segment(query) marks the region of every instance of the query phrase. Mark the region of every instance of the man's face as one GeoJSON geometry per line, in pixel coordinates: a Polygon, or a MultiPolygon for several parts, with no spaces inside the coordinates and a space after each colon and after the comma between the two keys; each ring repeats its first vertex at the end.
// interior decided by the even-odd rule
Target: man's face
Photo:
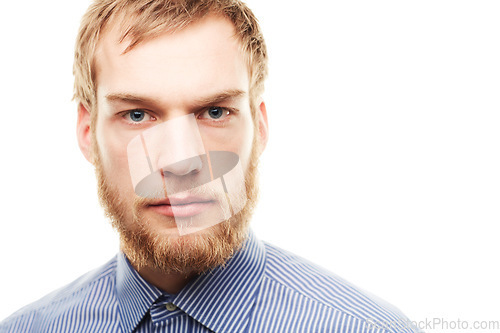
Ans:
{"type": "MultiPolygon", "coordinates": [[[[114,225],[120,233],[122,248],[133,264],[155,266],[165,271],[176,271],[180,272],[201,271],[224,262],[244,239],[256,195],[255,171],[258,154],[254,141],[256,133],[250,107],[248,69],[238,41],[234,36],[234,29],[230,21],[217,17],[208,17],[176,33],[166,33],[152,40],[143,42],[124,54],[129,42],[118,43],[119,31],[113,27],[107,30],[100,41],[96,54],[97,110],[92,138],[94,161],[97,173],[101,200],[114,225]],[[223,151],[235,153],[239,158],[246,182],[243,186],[248,200],[244,208],[228,220],[211,227],[183,236],[179,232],[172,211],[189,217],[190,209],[171,207],[137,196],[132,182],[127,151],[128,144],[141,134],[173,119],[181,119],[193,115],[206,151],[223,151]]],[[[180,168],[172,167],[165,169],[164,176],[168,175],[174,183],[196,175],[196,167],[188,164],[180,168]]],[[[209,204],[197,205],[191,210],[207,217],[217,215],[218,202],[224,198],[216,195],[209,204]]],[[[171,147],[182,151],[182,146],[190,144],[181,140],[171,147]]],[[[207,197],[207,193],[197,192],[196,197],[207,197]]],[[[189,197],[192,193],[188,190],[181,195],[189,197]]],[[[158,162],[162,157],[151,157],[158,162]]]]}

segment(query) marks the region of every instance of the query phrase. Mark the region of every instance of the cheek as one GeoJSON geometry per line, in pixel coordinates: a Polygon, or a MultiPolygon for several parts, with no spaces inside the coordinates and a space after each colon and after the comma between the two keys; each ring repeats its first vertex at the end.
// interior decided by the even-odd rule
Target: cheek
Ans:
{"type": "Polygon", "coordinates": [[[200,128],[200,133],[205,146],[205,150],[222,151],[229,151],[238,154],[243,164],[246,165],[251,151],[254,133],[253,128],[253,123],[251,117],[247,116],[233,126],[225,128],[200,128]]]}
{"type": "Polygon", "coordinates": [[[251,156],[251,154],[255,133],[253,121],[251,116],[249,115],[244,127],[241,131],[241,134],[238,135],[238,132],[235,136],[239,138],[240,154],[239,152],[240,158],[245,169],[251,156]]]}
{"type": "Polygon", "coordinates": [[[121,191],[128,189],[124,187],[127,187],[132,190],[132,184],[130,178],[127,153],[127,138],[122,137],[113,132],[110,126],[100,126],[98,125],[96,129],[96,135],[97,143],[99,148],[102,166],[107,178],[115,187],[119,187],[121,191]]]}

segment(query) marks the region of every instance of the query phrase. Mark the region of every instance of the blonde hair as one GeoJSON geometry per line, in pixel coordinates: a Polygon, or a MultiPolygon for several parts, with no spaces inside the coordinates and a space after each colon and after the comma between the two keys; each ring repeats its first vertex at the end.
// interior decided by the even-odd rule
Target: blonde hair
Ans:
{"type": "Polygon", "coordinates": [[[250,100],[252,105],[264,90],[264,81],[267,75],[267,54],[266,47],[262,33],[256,18],[250,9],[242,2],[238,0],[94,0],[83,17],[77,38],[73,70],[75,78],[74,89],[74,99],[83,104],[92,114],[96,106],[96,90],[94,56],[100,36],[103,32],[106,24],[113,20],[120,22],[122,26],[120,42],[128,38],[131,42],[125,52],[129,51],[140,43],[154,38],[165,32],[175,32],[183,28],[209,14],[222,15],[232,22],[246,58],[250,77],[250,100]]]}

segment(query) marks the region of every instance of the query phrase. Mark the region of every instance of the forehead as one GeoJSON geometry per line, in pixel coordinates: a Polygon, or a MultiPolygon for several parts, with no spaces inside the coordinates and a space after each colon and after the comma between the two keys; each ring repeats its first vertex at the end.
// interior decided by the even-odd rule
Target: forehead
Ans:
{"type": "Polygon", "coordinates": [[[152,39],[140,43],[130,50],[125,52],[130,43],[130,39],[119,42],[121,32],[118,25],[109,27],[104,33],[98,45],[95,56],[96,79],[98,98],[103,94],[116,93],[132,93],[155,97],[171,101],[191,97],[199,93],[208,94],[223,90],[237,89],[248,91],[249,80],[246,59],[243,54],[240,42],[236,36],[234,27],[230,21],[222,17],[216,16],[208,16],[174,33],[168,32],[152,39]]]}

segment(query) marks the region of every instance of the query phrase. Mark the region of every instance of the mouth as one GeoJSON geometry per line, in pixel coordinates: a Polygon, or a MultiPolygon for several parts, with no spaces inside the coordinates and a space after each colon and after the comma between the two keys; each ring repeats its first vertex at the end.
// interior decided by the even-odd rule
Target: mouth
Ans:
{"type": "Polygon", "coordinates": [[[197,215],[210,208],[216,204],[216,200],[193,197],[185,197],[181,198],[170,198],[159,201],[149,205],[149,208],[158,213],[162,215],[173,217],[189,217],[197,215]]]}

